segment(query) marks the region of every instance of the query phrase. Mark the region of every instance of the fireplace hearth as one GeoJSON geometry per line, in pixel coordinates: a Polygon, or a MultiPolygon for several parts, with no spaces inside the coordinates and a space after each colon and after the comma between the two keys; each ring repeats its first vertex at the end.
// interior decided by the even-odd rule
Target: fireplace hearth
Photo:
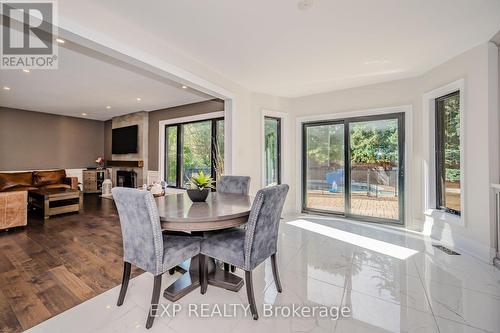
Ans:
{"type": "Polygon", "coordinates": [[[137,174],[135,171],[131,171],[119,170],[116,173],[116,186],[121,187],[137,188],[137,174]]]}

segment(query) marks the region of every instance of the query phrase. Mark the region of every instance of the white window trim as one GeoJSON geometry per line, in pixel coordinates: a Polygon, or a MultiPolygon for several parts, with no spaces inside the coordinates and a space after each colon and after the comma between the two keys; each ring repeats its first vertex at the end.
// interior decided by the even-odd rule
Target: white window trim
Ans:
{"type": "MultiPolygon", "coordinates": [[[[164,177],[165,165],[165,127],[169,125],[199,121],[212,119],[217,118],[225,117],[225,112],[223,111],[217,111],[215,112],[207,113],[191,116],[175,118],[164,120],[159,121],[159,136],[158,169],[159,174],[158,177],[161,181],[165,181],[164,177]]],[[[228,147],[228,141],[231,139],[226,135],[228,132],[228,123],[225,118],[225,125],[224,123],[225,131],[225,147],[228,147]]],[[[231,160],[231,150],[225,150],[225,154],[224,159],[231,160]]],[[[227,173],[228,171],[225,163],[225,168],[224,172],[227,173]]]]}
{"type": "Polygon", "coordinates": [[[423,126],[424,131],[423,135],[424,141],[424,212],[426,219],[430,219],[434,222],[448,223],[458,225],[465,227],[465,180],[466,176],[465,165],[465,101],[465,80],[461,79],[431,91],[423,95],[423,109],[424,113],[423,126]],[[460,122],[460,168],[461,202],[461,215],[458,216],[435,208],[437,203],[436,195],[435,148],[435,100],[438,98],[454,92],[459,90],[460,98],[459,102],[460,122]]]}
{"type": "Polygon", "coordinates": [[[413,183],[412,185],[413,173],[412,167],[413,159],[413,109],[411,105],[401,105],[403,106],[388,107],[382,108],[333,113],[311,116],[300,117],[296,119],[296,171],[297,169],[296,178],[297,189],[296,202],[296,211],[302,212],[302,188],[303,184],[302,171],[302,124],[307,122],[331,120],[350,118],[364,116],[380,115],[403,112],[405,115],[405,161],[404,159],[405,181],[404,187],[405,191],[404,202],[405,207],[404,212],[405,227],[410,227],[414,225],[412,213],[412,203],[413,183]]]}
{"type": "Polygon", "coordinates": [[[261,148],[261,183],[262,187],[266,187],[265,180],[266,171],[265,168],[265,143],[264,139],[265,133],[265,117],[279,118],[281,121],[280,150],[280,175],[282,184],[288,184],[288,177],[284,174],[286,174],[284,162],[287,156],[284,141],[288,134],[287,127],[287,114],[283,112],[275,111],[266,109],[262,109],[261,116],[261,136],[260,134],[261,142],[260,144],[261,148]]]}

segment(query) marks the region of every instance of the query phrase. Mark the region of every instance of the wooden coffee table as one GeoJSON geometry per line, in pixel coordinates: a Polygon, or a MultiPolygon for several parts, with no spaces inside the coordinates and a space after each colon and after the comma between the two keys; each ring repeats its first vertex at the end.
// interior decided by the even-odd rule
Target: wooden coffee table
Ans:
{"type": "Polygon", "coordinates": [[[43,211],[44,219],[48,219],[54,215],[72,212],[79,212],[83,204],[83,197],[81,191],[70,189],[40,189],[29,192],[30,202],[32,206],[39,208],[43,211]]]}

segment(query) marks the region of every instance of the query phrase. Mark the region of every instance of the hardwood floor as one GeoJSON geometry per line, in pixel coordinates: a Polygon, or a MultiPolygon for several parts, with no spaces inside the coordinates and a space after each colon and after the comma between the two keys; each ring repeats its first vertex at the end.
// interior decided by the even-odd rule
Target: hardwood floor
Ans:
{"type": "MultiPolygon", "coordinates": [[[[121,232],[117,215],[113,200],[102,199],[95,195],[85,195],[84,200],[84,210],[78,214],[67,214],[52,218],[44,222],[42,217],[34,212],[30,214],[27,227],[0,232],[0,332],[20,332],[29,328],[120,284],[123,270],[121,232]]],[[[143,272],[133,267],[132,277],[143,272]]]]}

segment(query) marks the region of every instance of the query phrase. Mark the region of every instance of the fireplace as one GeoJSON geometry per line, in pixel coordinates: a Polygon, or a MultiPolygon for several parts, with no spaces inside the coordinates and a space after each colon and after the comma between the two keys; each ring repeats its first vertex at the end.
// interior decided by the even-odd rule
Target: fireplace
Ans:
{"type": "Polygon", "coordinates": [[[135,171],[131,171],[119,170],[116,173],[116,186],[121,187],[137,188],[137,174],[135,171]]]}

